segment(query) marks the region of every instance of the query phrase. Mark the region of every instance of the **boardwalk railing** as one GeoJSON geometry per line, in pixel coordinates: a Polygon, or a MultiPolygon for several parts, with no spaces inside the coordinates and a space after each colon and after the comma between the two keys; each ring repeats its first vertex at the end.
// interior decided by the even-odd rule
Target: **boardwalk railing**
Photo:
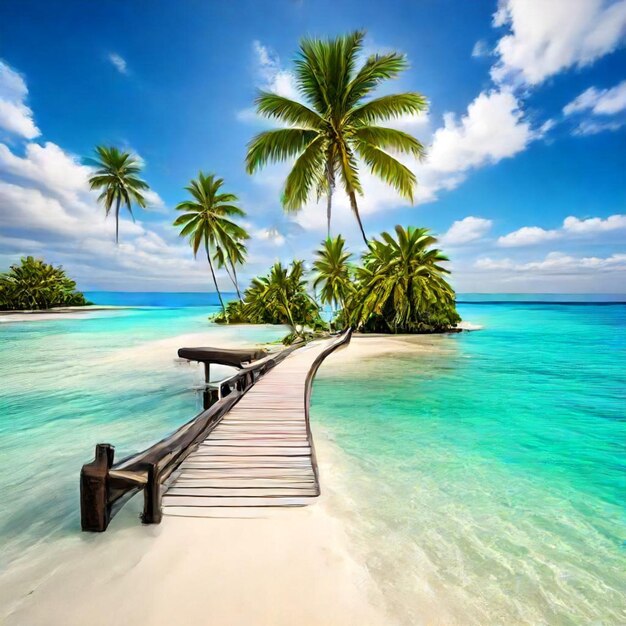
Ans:
{"type": "Polygon", "coordinates": [[[84,531],[104,532],[112,517],[128,498],[141,489],[144,493],[144,507],[142,517],[143,523],[159,523],[161,519],[161,486],[199,443],[205,439],[222,418],[257,380],[301,345],[294,345],[275,354],[271,354],[240,369],[236,374],[220,383],[220,399],[167,437],[145,450],[114,464],[114,447],[110,444],[97,444],[95,451],[95,460],[82,466],[80,481],[81,526],[84,531]]]}
{"type": "Polygon", "coordinates": [[[343,348],[349,344],[352,334],[352,328],[348,328],[333,342],[323,351],[317,357],[313,363],[308,373],[305,384],[305,394],[304,401],[305,415],[307,434],[310,444],[312,465],[317,487],[317,496],[320,492],[320,488],[319,473],[313,437],[311,432],[310,421],[310,399],[312,391],[312,384],[315,376],[319,368],[327,356],[338,349],[343,348]]]}

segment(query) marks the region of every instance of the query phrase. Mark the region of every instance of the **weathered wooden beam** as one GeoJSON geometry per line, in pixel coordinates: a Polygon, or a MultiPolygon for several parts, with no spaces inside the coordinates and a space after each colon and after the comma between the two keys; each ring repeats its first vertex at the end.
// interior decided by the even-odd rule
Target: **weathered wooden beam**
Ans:
{"type": "Polygon", "coordinates": [[[157,464],[149,464],[147,474],[147,483],[144,490],[144,508],[141,521],[145,524],[156,524],[160,523],[162,519],[161,498],[161,485],[158,466],[157,464]]]}
{"type": "Polygon", "coordinates": [[[95,451],[95,458],[93,462],[83,465],[81,472],[80,483],[81,527],[83,531],[101,532],[105,531],[110,520],[109,485],[109,471],[114,461],[114,447],[109,444],[97,444],[95,451]]]}

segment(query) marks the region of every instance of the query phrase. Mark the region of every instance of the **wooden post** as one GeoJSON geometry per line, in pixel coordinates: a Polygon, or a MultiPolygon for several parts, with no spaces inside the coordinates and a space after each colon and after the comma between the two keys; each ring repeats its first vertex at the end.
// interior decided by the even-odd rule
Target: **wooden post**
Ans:
{"type": "Polygon", "coordinates": [[[102,532],[106,530],[110,520],[109,489],[109,470],[113,464],[114,454],[114,447],[109,444],[97,444],[95,451],[95,458],[93,462],[83,466],[81,471],[80,490],[81,516],[81,527],[83,531],[102,532]]]}
{"type": "Polygon", "coordinates": [[[203,408],[206,410],[212,405],[213,401],[211,392],[208,388],[210,381],[210,362],[204,362],[205,380],[205,388],[203,392],[203,408]]]}
{"type": "Polygon", "coordinates": [[[148,466],[147,483],[144,490],[144,509],[142,518],[143,524],[156,524],[160,523],[162,519],[161,500],[161,489],[159,471],[156,464],[151,464],[148,466]]]}

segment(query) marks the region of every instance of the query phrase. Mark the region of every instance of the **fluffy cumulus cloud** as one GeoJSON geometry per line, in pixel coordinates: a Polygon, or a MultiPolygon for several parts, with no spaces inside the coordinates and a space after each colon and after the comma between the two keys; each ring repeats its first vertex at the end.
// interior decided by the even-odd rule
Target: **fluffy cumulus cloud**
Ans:
{"type": "Polygon", "coordinates": [[[516,84],[537,85],[553,75],[572,67],[582,67],[588,65],[622,45],[626,28],[626,0],[514,0],[501,0],[494,16],[494,26],[507,29],[507,33],[499,40],[495,50],[498,60],[492,69],[492,77],[497,83],[508,82],[516,84]]]}
{"type": "Polygon", "coordinates": [[[461,220],[455,221],[448,230],[440,238],[441,244],[448,246],[459,246],[477,242],[482,239],[490,230],[492,226],[492,221],[488,219],[473,216],[469,216],[461,220]]]}
{"type": "Polygon", "coordinates": [[[43,146],[28,143],[24,157],[16,156],[5,144],[0,144],[0,227],[3,234],[0,256],[2,266],[6,266],[20,255],[33,254],[44,256],[48,261],[63,264],[81,284],[90,287],[147,289],[154,286],[176,288],[180,284],[182,271],[186,280],[199,285],[206,282],[204,274],[192,260],[186,246],[178,242],[159,225],[134,222],[124,215],[120,222],[121,241],[119,247],[114,245],[114,219],[105,220],[101,207],[97,206],[94,195],[89,190],[87,180],[90,169],[55,144],[47,143],[43,146]]]}
{"type": "Polygon", "coordinates": [[[28,89],[26,83],[21,75],[7,64],[0,60],[0,133],[3,129],[7,134],[13,134],[28,139],[32,139],[40,135],[40,131],[35,124],[32,111],[26,104],[28,89]]]}
{"type": "MultiPolygon", "coordinates": [[[[24,78],[4,63],[0,63],[0,103],[12,105],[13,109],[0,106],[0,126],[13,139],[27,140],[20,150],[0,142],[0,266],[3,270],[22,255],[34,254],[54,263],[62,263],[82,288],[137,289],[180,289],[182,284],[187,288],[207,288],[209,281],[203,264],[194,262],[188,246],[178,238],[168,223],[133,221],[125,214],[120,221],[120,246],[114,244],[114,219],[104,219],[104,214],[88,184],[91,168],[82,164],[78,158],[52,142],[38,143],[27,141],[40,134],[33,120],[33,113],[24,103],[28,90],[24,78]],[[12,117],[4,115],[13,110],[12,117]]],[[[150,207],[156,210],[165,210],[164,202],[156,192],[150,191],[147,196],[150,207]]]]}
{"type": "Polygon", "coordinates": [[[558,239],[564,239],[593,237],[617,231],[626,231],[626,214],[616,214],[605,218],[597,217],[582,219],[572,216],[565,218],[562,227],[557,229],[545,229],[537,226],[523,227],[506,235],[499,237],[497,242],[500,247],[517,247],[535,245],[558,239]]]}
{"type": "Polygon", "coordinates": [[[523,151],[536,135],[524,117],[519,101],[510,90],[483,92],[468,106],[466,114],[459,119],[451,113],[444,114],[444,125],[435,131],[428,155],[427,167],[443,174],[463,172],[490,163],[494,163],[523,151]]]}

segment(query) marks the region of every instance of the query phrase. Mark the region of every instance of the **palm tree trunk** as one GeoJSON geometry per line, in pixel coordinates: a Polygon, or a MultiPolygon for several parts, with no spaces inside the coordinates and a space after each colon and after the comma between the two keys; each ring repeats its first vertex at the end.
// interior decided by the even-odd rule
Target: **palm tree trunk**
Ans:
{"type": "Polygon", "coordinates": [[[225,307],[220,290],[219,289],[217,281],[215,272],[213,266],[209,250],[208,245],[205,246],[206,250],[207,258],[210,268],[214,284],[220,303],[223,312],[225,315],[225,307]]]}
{"type": "Polygon", "coordinates": [[[359,213],[358,208],[355,191],[350,191],[349,195],[351,207],[357,220],[358,225],[364,241],[367,246],[369,243],[364,230],[359,213]]]}
{"type": "MultiPolygon", "coordinates": [[[[236,282],[236,277],[232,275],[230,270],[229,272],[228,264],[226,262],[223,266],[226,272],[228,277],[233,285],[236,289],[240,300],[241,300],[237,283],[236,282]]],[[[232,264],[231,262],[231,266],[232,268],[232,264]]]]}
{"type": "Polygon", "coordinates": [[[334,190],[334,177],[331,168],[327,165],[326,171],[328,188],[327,197],[327,235],[330,239],[331,219],[332,197],[334,190]]]}
{"type": "Polygon", "coordinates": [[[116,246],[119,242],[119,213],[120,209],[121,197],[118,195],[116,202],[115,218],[116,222],[116,229],[115,240],[116,246]]]}
{"type": "Polygon", "coordinates": [[[231,260],[230,262],[234,278],[234,282],[239,300],[241,301],[242,299],[240,291],[238,284],[238,278],[237,276],[235,263],[231,260]]]}

